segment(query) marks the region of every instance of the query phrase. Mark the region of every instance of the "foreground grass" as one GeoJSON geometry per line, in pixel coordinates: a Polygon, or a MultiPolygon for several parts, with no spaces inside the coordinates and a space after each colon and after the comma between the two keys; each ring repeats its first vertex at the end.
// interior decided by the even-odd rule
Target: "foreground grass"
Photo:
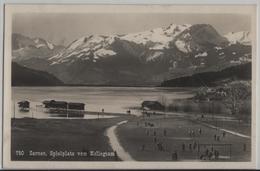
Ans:
{"type": "MultiPolygon", "coordinates": [[[[227,133],[223,139],[222,134],[223,132],[215,129],[209,128],[198,123],[183,118],[171,117],[164,118],[163,116],[154,116],[149,118],[138,118],[118,127],[117,131],[120,141],[122,145],[129,154],[135,159],[139,161],[172,161],[172,154],[177,151],[178,157],[178,161],[182,161],[199,160],[200,155],[207,149],[211,149],[211,146],[201,146],[200,150],[198,150],[198,146],[195,148],[189,149],[189,144],[193,144],[195,142],[198,144],[231,144],[231,159],[219,159],[216,161],[250,161],[251,157],[251,140],[233,135],[227,133]],[[163,144],[164,150],[160,152],[156,143],[160,142],[163,144]],[[194,130],[196,136],[191,137],[188,133],[188,129],[194,130]],[[214,135],[221,136],[219,141],[214,140],[214,135]],[[155,126],[145,126],[145,122],[149,122],[155,126]],[[197,129],[202,128],[202,133],[200,136],[197,129]],[[185,144],[185,150],[182,150],[182,144],[185,144]],[[164,133],[165,129],[167,133],[165,137],[164,133]],[[247,147],[244,150],[244,144],[247,147]],[[156,137],[156,142],[153,141],[156,137]],[[156,132],[156,135],[153,133],[156,132]]],[[[213,148],[219,151],[221,156],[229,156],[229,147],[217,147],[213,148]]]]}
{"type": "Polygon", "coordinates": [[[79,119],[34,119],[28,118],[16,119],[12,119],[11,148],[11,160],[39,160],[37,161],[45,160],[68,161],[66,160],[77,161],[88,161],[97,160],[103,161],[116,160],[115,157],[89,156],[80,156],[72,157],[74,156],[60,157],[53,157],[49,155],[50,151],[61,151],[84,152],[94,151],[107,152],[113,152],[108,142],[108,139],[105,135],[105,130],[109,127],[123,120],[129,119],[131,116],[124,116],[118,117],[98,120],[98,119],[89,120],[79,119]],[[30,151],[37,152],[45,152],[48,156],[38,156],[40,155],[32,156],[30,155],[30,151]],[[23,151],[25,155],[17,155],[17,151],[23,151]]]}

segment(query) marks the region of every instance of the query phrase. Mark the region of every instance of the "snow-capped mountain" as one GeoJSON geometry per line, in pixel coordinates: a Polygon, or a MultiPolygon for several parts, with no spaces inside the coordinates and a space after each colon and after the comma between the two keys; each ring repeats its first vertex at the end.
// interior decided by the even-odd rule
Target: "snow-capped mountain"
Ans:
{"type": "Polygon", "coordinates": [[[238,32],[230,32],[227,34],[223,36],[225,37],[229,40],[230,44],[234,44],[239,43],[245,45],[251,45],[251,35],[249,31],[242,31],[238,32]]]}
{"type": "Polygon", "coordinates": [[[121,37],[122,40],[125,40],[136,43],[137,44],[141,44],[150,48],[148,49],[155,50],[162,50],[165,48],[169,48],[169,43],[178,35],[182,32],[192,26],[190,24],[178,25],[171,24],[169,27],[165,28],[158,28],[147,31],[136,33],[126,35],[121,37]]]}
{"type": "MultiPolygon", "coordinates": [[[[131,33],[123,35],[93,35],[80,38],[74,41],[65,48],[54,53],[45,58],[40,58],[20,61],[20,64],[35,69],[39,69],[50,72],[64,82],[71,84],[84,84],[135,85],[154,85],[159,83],[166,79],[179,77],[195,73],[222,69],[231,66],[246,63],[251,60],[251,46],[243,42],[250,42],[250,37],[236,40],[230,38],[233,36],[222,36],[211,25],[205,24],[198,24],[192,25],[188,24],[178,25],[172,24],[167,27],[157,28],[151,30],[135,33],[131,33]]],[[[36,50],[44,48],[53,51],[47,43],[43,46],[44,43],[39,40],[33,39],[33,46],[36,50]]],[[[27,47],[31,47],[31,42],[26,40],[27,47]]],[[[17,45],[18,48],[14,49],[13,52],[21,47],[17,45]]],[[[231,35],[239,35],[237,32],[231,35]]]]}
{"type": "Polygon", "coordinates": [[[115,36],[99,36],[93,35],[95,36],[83,37],[73,42],[63,51],[49,58],[49,60],[53,61],[52,65],[53,64],[57,64],[67,62],[73,62],[78,59],[85,60],[90,60],[90,57],[93,56],[92,62],[93,61],[94,63],[96,59],[114,55],[117,53],[112,50],[111,51],[109,47],[114,40],[115,36]]]}
{"type": "Polygon", "coordinates": [[[32,58],[48,58],[63,49],[65,47],[59,46],[57,46],[41,38],[29,38],[29,37],[14,33],[13,35],[12,33],[12,55],[13,59],[18,61],[22,60],[26,60],[32,58]]]}
{"type": "MultiPolygon", "coordinates": [[[[113,49],[113,45],[117,41],[128,43],[133,43],[142,48],[153,51],[168,49],[169,47],[169,43],[178,35],[182,32],[192,26],[187,24],[181,25],[176,25],[172,24],[166,28],[158,28],[147,31],[136,33],[132,33],[125,35],[111,35],[107,36],[101,35],[92,35],[87,37],[83,37],[73,42],[62,52],[50,58],[53,63],[51,64],[57,64],[65,62],[73,62],[80,58],[83,60],[89,60],[92,53],[94,54],[92,61],[96,63],[97,59],[115,55],[118,53],[113,49]]],[[[155,52],[148,60],[149,60],[156,56],[160,56],[158,55],[162,53],[155,52]]],[[[142,54],[138,54],[139,56],[142,54]]]]}

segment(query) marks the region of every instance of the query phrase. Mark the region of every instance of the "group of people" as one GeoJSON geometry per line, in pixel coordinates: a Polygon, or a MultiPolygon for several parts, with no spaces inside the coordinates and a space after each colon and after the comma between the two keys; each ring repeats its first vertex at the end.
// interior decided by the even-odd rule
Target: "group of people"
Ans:
{"type": "MultiPolygon", "coordinates": [[[[153,136],[157,136],[157,131],[155,130],[151,131],[153,130],[146,129],[146,131],[145,131],[147,136],[153,136]]],[[[165,129],[163,129],[163,133],[162,131],[163,136],[167,136],[167,130],[165,129]]],[[[152,127],[155,125],[150,125],[152,127]]],[[[155,137],[155,138],[156,138],[157,137],[155,137]]]]}
{"type": "MultiPolygon", "coordinates": [[[[156,143],[157,150],[160,151],[166,151],[164,146],[162,142],[157,142],[159,143],[156,143]]],[[[178,154],[176,150],[172,153],[172,157],[171,155],[173,161],[177,161],[178,159],[178,154]]],[[[142,144],[141,150],[144,151],[146,150],[146,148],[145,144],[142,144]]]]}
{"type": "Polygon", "coordinates": [[[186,146],[188,146],[188,150],[191,151],[196,150],[198,146],[198,143],[195,141],[192,142],[194,143],[185,144],[187,143],[182,143],[182,151],[186,151],[186,146]]]}
{"type": "Polygon", "coordinates": [[[145,122],[145,127],[154,127],[156,125],[153,123],[149,122],[145,122]]]}
{"type": "Polygon", "coordinates": [[[217,150],[212,147],[210,151],[208,148],[207,148],[204,153],[200,155],[200,159],[203,160],[207,160],[218,159],[220,154],[218,150],[217,150]]]}
{"type": "MultiPolygon", "coordinates": [[[[216,141],[220,141],[220,139],[221,135],[219,135],[215,134],[214,137],[215,142],[216,141]]],[[[222,133],[222,138],[223,140],[226,136],[226,132],[224,130],[222,133]]]]}
{"type": "MultiPolygon", "coordinates": [[[[157,144],[156,142],[156,147],[158,151],[165,151],[165,150],[164,146],[162,142],[157,142],[156,140],[157,144]]],[[[146,149],[146,145],[144,144],[142,144],[141,149],[141,151],[145,151],[146,149]]]]}
{"type": "MultiPolygon", "coordinates": [[[[156,125],[154,123],[150,122],[144,122],[144,127],[153,127],[156,125]]],[[[138,120],[136,123],[137,126],[143,126],[143,125],[142,121],[141,124],[138,120]]]]}
{"type": "MultiPolygon", "coordinates": [[[[188,135],[191,137],[195,137],[196,133],[195,134],[195,130],[191,129],[188,129],[188,135]]],[[[202,130],[200,127],[198,130],[198,135],[201,135],[202,134],[202,130]]]]}
{"type": "MultiPolygon", "coordinates": [[[[159,140],[158,137],[158,130],[152,130],[146,129],[145,132],[146,135],[149,136],[153,136],[153,141],[156,145],[156,148],[160,151],[164,151],[165,147],[164,149],[163,143],[158,141],[159,140]]],[[[145,125],[153,127],[154,126],[153,123],[147,122],[145,122],[145,125]]],[[[162,134],[163,136],[167,136],[167,130],[165,129],[163,129],[162,134]]],[[[144,143],[141,148],[142,150],[143,151],[144,151],[146,146],[145,145],[144,143]]]]}

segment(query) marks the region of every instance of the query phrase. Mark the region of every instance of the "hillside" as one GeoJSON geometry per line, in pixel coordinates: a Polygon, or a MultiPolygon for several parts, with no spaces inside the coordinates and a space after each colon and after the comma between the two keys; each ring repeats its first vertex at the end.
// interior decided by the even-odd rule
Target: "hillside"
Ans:
{"type": "Polygon", "coordinates": [[[178,78],[165,81],[161,84],[161,86],[166,87],[187,87],[208,86],[213,86],[217,85],[221,83],[228,82],[234,80],[250,80],[251,78],[251,63],[247,63],[241,65],[229,67],[220,71],[212,72],[207,72],[195,74],[188,76],[178,78]]]}
{"type": "Polygon", "coordinates": [[[58,79],[54,76],[48,73],[43,71],[39,71],[31,69],[21,66],[18,64],[14,62],[12,62],[12,86],[56,86],[64,84],[58,79]]]}

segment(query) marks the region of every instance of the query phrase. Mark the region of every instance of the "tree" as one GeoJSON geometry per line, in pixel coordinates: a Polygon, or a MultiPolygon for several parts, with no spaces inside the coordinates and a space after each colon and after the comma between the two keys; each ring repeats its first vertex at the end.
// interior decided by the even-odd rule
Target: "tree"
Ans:
{"type": "Polygon", "coordinates": [[[199,101],[203,101],[207,99],[208,93],[210,89],[206,87],[202,87],[197,90],[194,98],[199,101]]]}
{"type": "Polygon", "coordinates": [[[224,92],[225,90],[223,101],[224,105],[229,109],[232,115],[239,114],[243,106],[248,99],[250,99],[251,95],[251,83],[247,81],[235,81],[237,82],[233,82],[224,86],[224,92]]]}

